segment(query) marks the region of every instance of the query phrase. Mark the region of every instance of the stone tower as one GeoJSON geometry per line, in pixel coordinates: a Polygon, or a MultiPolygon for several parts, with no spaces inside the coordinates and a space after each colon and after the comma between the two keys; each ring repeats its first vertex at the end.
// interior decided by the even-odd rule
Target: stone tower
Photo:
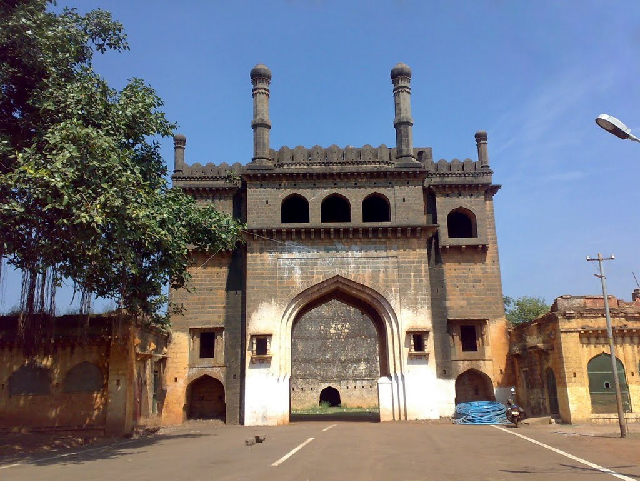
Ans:
{"type": "Polygon", "coordinates": [[[232,252],[220,253],[212,258],[193,251],[198,267],[193,276],[195,292],[172,291],[172,300],[185,306],[187,314],[173,321],[174,330],[167,368],[166,422],[180,422],[195,413],[226,417],[226,422],[262,425],[287,423],[296,410],[325,403],[367,408],[384,420],[427,419],[450,415],[458,401],[502,398],[506,388],[506,333],[492,198],[500,187],[493,184],[488,160],[486,131],[476,133],[478,160],[433,160],[431,147],[413,147],[410,95],[411,69],[400,62],[391,71],[395,109],[396,146],[337,147],[269,147],[269,87],[272,73],[261,63],[252,70],[254,153],[247,165],[184,164],[185,137],[176,136],[174,185],[247,223],[246,243],[232,252]]]}

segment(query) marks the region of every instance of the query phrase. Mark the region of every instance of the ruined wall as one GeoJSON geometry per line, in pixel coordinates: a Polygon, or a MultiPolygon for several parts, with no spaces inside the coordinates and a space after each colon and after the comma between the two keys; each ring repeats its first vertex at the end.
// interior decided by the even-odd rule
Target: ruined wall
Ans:
{"type": "Polygon", "coordinates": [[[95,316],[87,320],[82,316],[63,316],[53,320],[55,331],[51,344],[28,357],[15,339],[17,319],[13,317],[0,318],[0,428],[21,428],[71,430],[96,429],[110,435],[128,434],[135,425],[157,425],[163,405],[163,388],[161,380],[163,374],[167,335],[157,328],[136,325],[133,321],[115,316],[95,316]]]}
{"type": "MultiPolygon", "coordinates": [[[[560,416],[564,422],[618,423],[617,413],[594,414],[589,389],[588,362],[596,356],[609,353],[602,297],[563,296],[557,299],[550,313],[532,322],[514,328],[511,337],[511,351],[517,375],[518,399],[534,414],[549,414],[549,393],[546,376],[547,369],[552,368],[556,379],[560,416]]],[[[616,348],[616,356],[624,365],[632,411],[626,414],[627,422],[637,422],[640,418],[640,378],[638,372],[640,368],[640,311],[637,306],[631,307],[619,305],[617,299],[611,298],[611,318],[616,348]]]]}
{"type": "Polygon", "coordinates": [[[109,343],[105,341],[93,345],[77,346],[61,346],[52,353],[47,355],[41,352],[32,358],[25,357],[20,347],[0,347],[0,428],[20,427],[30,428],[41,427],[54,427],[71,429],[104,428],[107,410],[107,383],[108,379],[109,343]],[[99,375],[99,384],[92,382],[95,377],[94,373],[78,372],[75,378],[83,377],[90,382],[84,387],[67,376],[74,367],[82,369],[83,362],[95,366],[99,375]]]}
{"type": "Polygon", "coordinates": [[[380,351],[378,333],[372,319],[364,312],[339,300],[333,299],[302,315],[294,325],[292,334],[291,361],[291,410],[297,410],[318,406],[320,393],[325,387],[332,386],[339,391],[342,407],[357,407],[378,408],[377,381],[380,376],[380,351]]]}

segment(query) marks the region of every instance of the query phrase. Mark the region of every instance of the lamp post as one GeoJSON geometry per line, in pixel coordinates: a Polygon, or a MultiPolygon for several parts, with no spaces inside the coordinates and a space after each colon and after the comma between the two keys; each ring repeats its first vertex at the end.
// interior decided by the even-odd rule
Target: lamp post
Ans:
{"type": "Polygon", "coordinates": [[[633,141],[640,142],[640,139],[632,134],[630,129],[622,122],[618,119],[612,116],[605,114],[600,114],[595,120],[598,125],[603,129],[619,138],[624,139],[628,139],[633,141]]]}
{"type": "Polygon", "coordinates": [[[604,274],[603,263],[604,260],[614,260],[614,256],[607,258],[603,258],[601,253],[598,253],[598,257],[594,259],[588,256],[586,258],[587,261],[598,261],[600,274],[593,274],[597,277],[600,278],[601,282],[604,302],[607,332],[609,342],[615,391],[621,438],[625,438],[627,433],[626,421],[624,415],[620,385],[617,367],[617,358],[615,354],[615,345],[613,337],[606,285],[606,278],[604,274]]]}

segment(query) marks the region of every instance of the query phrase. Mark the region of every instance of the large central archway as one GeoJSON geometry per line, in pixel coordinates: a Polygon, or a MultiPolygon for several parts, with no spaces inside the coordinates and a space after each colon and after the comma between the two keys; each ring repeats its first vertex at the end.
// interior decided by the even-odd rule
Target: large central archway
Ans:
{"type": "Polygon", "coordinates": [[[378,412],[378,398],[377,383],[381,375],[388,374],[386,359],[386,345],[384,332],[378,314],[365,304],[356,302],[343,293],[338,291],[311,304],[299,314],[293,326],[291,341],[291,374],[290,387],[291,411],[310,410],[322,403],[321,393],[329,386],[338,391],[341,408],[378,412]]]}
{"type": "Polygon", "coordinates": [[[397,319],[393,310],[385,298],[372,289],[342,277],[336,276],[306,290],[293,299],[283,319],[288,327],[291,348],[288,366],[283,366],[289,373],[289,387],[290,415],[303,408],[319,407],[321,393],[328,387],[335,389],[340,397],[342,407],[355,408],[376,413],[375,419],[402,419],[406,417],[404,402],[404,385],[398,381],[397,373],[402,371],[401,360],[397,352],[400,348],[397,319]]]}

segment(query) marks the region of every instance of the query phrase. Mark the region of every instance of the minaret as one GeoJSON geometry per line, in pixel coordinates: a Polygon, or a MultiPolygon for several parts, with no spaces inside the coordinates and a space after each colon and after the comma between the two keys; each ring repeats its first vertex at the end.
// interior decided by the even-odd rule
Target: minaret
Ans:
{"type": "Polygon", "coordinates": [[[395,108],[395,113],[394,126],[396,130],[396,166],[401,167],[417,167],[421,165],[416,160],[413,153],[412,130],[413,121],[411,115],[411,104],[410,100],[411,90],[410,86],[411,78],[411,70],[405,63],[398,63],[391,71],[391,78],[394,88],[393,88],[395,108]]]}
{"type": "Polygon", "coordinates": [[[186,137],[181,134],[174,134],[174,173],[182,173],[184,166],[184,152],[186,144],[186,137]]]}
{"type": "Polygon", "coordinates": [[[487,131],[477,131],[475,135],[476,142],[478,154],[478,159],[480,163],[481,169],[489,169],[489,163],[487,145],[487,131]]]}
{"type": "Polygon", "coordinates": [[[252,69],[250,74],[253,87],[252,91],[253,101],[253,118],[252,123],[254,146],[252,162],[248,167],[251,168],[273,168],[273,164],[270,156],[269,133],[271,126],[269,115],[269,87],[272,76],[271,72],[264,64],[258,64],[252,69]]]}

